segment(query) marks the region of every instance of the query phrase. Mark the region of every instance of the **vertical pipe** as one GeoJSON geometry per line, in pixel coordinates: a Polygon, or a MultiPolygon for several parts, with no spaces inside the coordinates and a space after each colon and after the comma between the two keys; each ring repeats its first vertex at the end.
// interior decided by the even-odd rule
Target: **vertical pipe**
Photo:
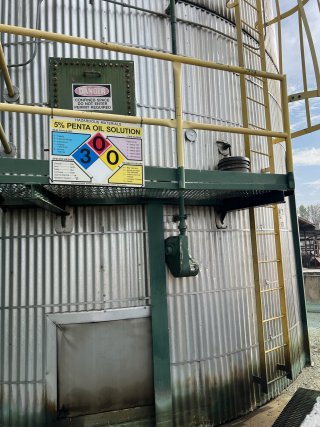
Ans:
{"type": "MultiPolygon", "coordinates": [[[[265,35],[264,33],[265,23],[263,20],[263,9],[261,0],[256,0],[257,14],[257,20],[258,18],[257,26],[259,34],[259,47],[261,62],[261,70],[267,71],[266,51],[265,44],[265,35]]],[[[269,95],[269,83],[267,78],[263,78],[263,96],[265,107],[265,122],[267,131],[272,129],[271,113],[269,95]]],[[[268,137],[267,140],[268,145],[269,163],[269,173],[275,173],[275,166],[273,146],[273,142],[271,137],[268,137]]]]}
{"type": "Polygon", "coordinates": [[[306,365],[311,365],[311,357],[308,330],[307,314],[305,298],[304,283],[303,273],[301,260],[300,241],[299,230],[297,216],[295,194],[289,196],[289,205],[294,249],[295,263],[296,267],[298,288],[300,305],[301,315],[302,328],[303,332],[303,340],[305,356],[305,361],[306,365]]]}
{"type": "Polygon", "coordinates": [[[283,74],[283,64],[282,45],[282,33],[281,20],[280,15],[281,17],[279,0],[276,0],[276,5],[278,24],[278,44],[279,64],[279,68],[280,74],[283,74]]]}
{"type": "Polygon", "coordinates": [[[282,108],[283,124],[284,131],[287,135],[285,140],[286,142],[286,157],[287,173],[293,175],[293,163],[292,144],[291,137],[290,122],[288,102],[287,85],[287,79],[284,75],[281,85],[282,108]]]}
{"type": "MultiPolygon", "coordinates": [[[[181,190],[185,189],[185,166],[184,151],[183,128],[182,94],[182,64],[174,62],[173,64],[175,99],[176,132],[176,138],[178,175],[179,189],[181,190]]],[[[170,0],[171,37],[172,53],[177,56],[177,30],[176,7],[176,0],[170,0]]],[[[187,229],[184,197],[182,193],[179,194],[179,230],[181,235],[185,235],[187,229]]]]}
{"type": "Polygon", "coordinates": [[[176,9],[175,4],[176,0],[170,0],[170,11],[171,31],[171,38],[172,52],[175,56],[177,53],[177,26],[176,13],[176,9]]]}
{"type": "MultiPolygon", "coordinates": [[[[240,5],[238,2],[234,7],[236,20],[237,42],[238,58],[238,62],[240,67],[245,67],[244,48],[242,37],[242,19],[241,14],[240,5]]],[[[249,122],[248,103],[247,96],[246,75],[240,75],[240,91],[242,110],[242,115],[243,127],[249,128],[249,122]]],[[[250,137],[249,133],[244,135],[245,151],[245,156],[251,160],[251,154],[250,137]]]]}
{"type": "Polygon", "coordinates": [[[1,42],[0,44],[0,68],[1,68],[9,96],[12,97],[15,95],[15,91],[12,83],[5,59],[5,58],[1,42]]]}
{"type": "MultiPolygon", "coordinates": [[[[176,135],[177,157],[177,164],[178,168],[184,169],[185,165],[184,152],[183,129],[183,122],[182,99],[182,80],[181,75],[182,73],[181,68],[181,64],[174,62],[173,65],[174,82],[175,98],[175,105],[176,127],[176,135]]],[[[185,183],[180,181],[180,187],[185,189],[185,183]]]]}
{"type": "Polygon", "coordinates": [[[152,327],[153,353],[154,378],[156,426],[172,427],[173,423],[171,378],[169,334],[167,297],[164,236],[163,219],[163,205],[149,204],[147,207],[149,250],[150,287],[151,291],[152,327]]]}
{"type": "Polygon", "coordinates": [[[311,59],[312,59],[317,86],[318,96],[320,96],[320,69],[317,57],[317,55],[313,39],[308,21],[304,8],[304,6],[301,0],[297,0],[298,3],[299,13],[300,16],[304,26],[306,36],[308,41],[310,54],[311,54],[311,59]]]}
{"type": "MultiPolygon", "coordinates": [[[[300,9],[298,12],[299,30],[300,46],[301,60],[302,70],[303,82],[304,92],[308,93],[308,84],[305,55],[304,40],[302,19],[300,9]]],[[[307,98],[304,100],[305,104],[307,122],[307,126],[308,128],[312,126],[311,120],[310,109],[309,99],[307,98]]]]}

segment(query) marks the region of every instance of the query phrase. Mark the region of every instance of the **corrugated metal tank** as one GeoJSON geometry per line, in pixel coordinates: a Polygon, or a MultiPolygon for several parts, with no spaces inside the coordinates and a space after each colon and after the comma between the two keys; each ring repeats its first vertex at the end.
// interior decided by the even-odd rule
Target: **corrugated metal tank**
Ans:
{"type": "MultiPolygon", "coordinates": [[[[150,298],[147,262],[147,230],[144,208],[139,206],[73,208],[74,226],[72,233],[62,235],[55,232],[55,215],[38,209],[20,209],[1,212],[0,363],[1,410],[0,424],[6,426],[43,426],[46,407],[46,316],[51,313],[74,312],[150,305],[150,298]]],[[[268,397],[252,381],[252,376],[258,374],[258,348],[254,288],[251,258],[249,219],[246,210],[229,214],[227,230],[216,229],[212,208],[187,207],[191,251],[200,263],[200,274],[195,278],[177,280],[167,273],[172,381],[176,425],[214,425],[249,411],[277,394],[288,384],[288,380],[277,381],[268,397]]],[[[1,22],[57,32],[171,52],[170,21],[165,17],[122,7],[107,1],[67,0],[46,1],[26,0],[3,0],[1,6],[1,22]]],[[[20,103],[45,106],[48,102],[47,61],[51,56],[114,59],[133,59],[135,64],[137,114],[151,117],[174,118],[174,106],[172,67],[166,62],[43,41],[35,44],[33,40],[2,34],[2,41],[10,66],[30,59],[35,45],[38,52],[29,65],[10,68],[13,82],[21,91],[20,103]]],[[[225,0],[177,1],[178,53],[237,66],[236,34],[232,11],[227,9],[225,0]]],[[[186,119],[237,126],[242,125],[238,78],[235,74],[184,66],[184,111],[186,119]]],[[[300,311],[290,219],[285,205],[282,209],[282,237],[294,374],[295,378],[304,365],[300,311]]],[[[3,113],[0,118],[11,140],[16,143],[19,158],[48,159],[48,117],[3,113]]],[[[186,168],[213,170],[219,159],[216,139],[231,142],[233,154],[244,154],[242,136],[199,131],[196,143],[186,143],[186,168]]],[[[153,126],[145,128],[145,165],[176,167],[174,131],[153,126]]],[[[282,129],[277,84],[270,84],[270,95],[273,129],[282,129]]],[[[162,14],[168,5],[168,0],[130,0],[129,4],[149,9],[162,14]]],[[[271,31],[267,33],[268,69],[276,72],[275,36],[271,31]]],[[[272,229],[272,214],[270,209],[258,208],[257,222],[262,230],[272,229]]],[[[175,208],[168,206],[165,210],[164,224],[167,236],[177,231],[172,220],[175,208]]],[[[285,173],[284,148],[278,144],[276,162],[278,172],[285,173]]],[[[249,79],[249,90],[258,99],[262,97],[262,89],[257,80],[249,79]]],[[[250,117],[258,126],[264,127],[263,111],[255,108],[250,117]]],[[[273,252],[273,241],[265,236],[262,250],[266,258],[273,252]]],[[[262,280],[275,280],[275,268],[266,265],[262,280]]],[[[255,55],[246,52],[246,61],[251,68],[259,67],[255,55]]],[[[253,172],[266,166],[266,159],[257,157],[253,162],[253,172]]],[[[271,15],[271,0],[266,0],[266,14],[271,15]]],[[[271,311],[276,302],[270,298],[266,311],[271,311]]],[[[270,330],[270,341],[278,340],[274,331],[270,330]]],[[[247,42],[255,46],[255,40],[247,34],[247,42]]],[[[246,19],[253,24],[253,16],[248,15],[246,19]]]]}

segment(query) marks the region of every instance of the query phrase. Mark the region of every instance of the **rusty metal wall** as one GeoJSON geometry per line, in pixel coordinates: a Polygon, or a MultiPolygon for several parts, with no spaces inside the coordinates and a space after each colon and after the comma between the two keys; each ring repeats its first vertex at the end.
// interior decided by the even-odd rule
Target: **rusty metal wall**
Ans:
{"type": "MultiPolygon", "coordinates": [[[[1,403],[0,424],[16,426],[42,426],[45,406],[45,314],[50,313],[96,310],[149,304],[148,277],[146,273],[146,228],[143,210],[139,207],[74,208],[75,227],[71,234],[59,235],[54,231],[55,216],[36,209],[11,210],[1,214],[0,359],[1,403]]],[[[252,382],[252,375],[257,373],[258,350],[248,217],[246,211],[228,215],[228,230],[216,230],[212,209],[189,207],[189,226],[191,251],[202,265],[198,278],[175,280],[168,274],[168,299],[170,319],[171,352],[175,417],[177,424],[185,426],[192,421],[216,423],[252,409],[267,399],[252,382]]],[[[105,1],[69,0],[44,1],[28,0],[2,0],[0,14],[3,23],[35,27],[39,5],[39,28],[69,34],[167,51],[171,49],[169,20],[156,15],[125,9],[105,1]]],[[[238,63],[232,12],[225,9],[226,0],[193,1],[202,8],[181,2],[177,3],[177,16],[197,24],[179,22],[179,53],[232,64],[238,63]],[[214,29],[201,28],[198,23],[214,29]]],[[[187,119],[223,124],[241,125],[238,76],[184,66],[184,114],[187,119]]],[[[42,41],[37,44],[37,55],[29,65],[10,69],[14,82],[21,90],[21,104],[47,105],[47,60],[48,56],[133,59],[129,56],[42,41]]],[[[168,118],[174,116],[172,71],[169,63],[134,57],[136,74],[137,115],[168,118]]],[[[2,114],[1,119],[10,138],[18,147],[18,157],[46,159],[48,155],[48,119],[43,117],[2,114]]],[[[295,376],[304,364],[297,285],[295,278],[293,248],[289,216],[285,207],[282,239],[288,289],[290,331],[293,347],[295,376]]],[[[197,169],[214,169],[219,158],[215,141],[220,138],[231,143],[233,154],[244,154],[242,136],[198,131],[197,142],[186,144],[186,166],[197,169]]],[[[145,165],[175,167],[175,155],[174,131],[157,127],[146,128],[145,165]]],[[[2,35],[5,52],[11,65],[23,62],[32,56],[34,41],[20,37],[2,35]]],[[[278,87],[274,84],[270,88],[272,118],[275,129],[281,129],[278,87]]],[[[128,3],[163,13],[168,4],[167,0],[132,0],[128,3]]],[[[267,33],[267,48],[274,60],[267,60],[270,71],[277,70],[273,33],[267,33]]],[[[172,222],[173,209],[169,207],[164,218],[166,234],[172,234],[177,227],[172,222]]],[[[264,208],[257,212],[262,229],[270,227],[270,212],[264,208]]],[[[284,172],[284,149],[280,144],[277,148],[277,170],[284,172]]],[[[252,120],[263,128],[264,120],[262,111],[252,111],[252,120]]],[[[262,92],[258,82],[250,81],[250,93],[259,98],[262,92]]],[[[256,172],[266,166],[266,158],[255,158],[253,168],[256,172]]],[[[275,396],[286,386],[283,380],[270,394],[275,396]]],[[[266,239],[263,248],[267,255],[272,249],[272,244],[266,239]]],[[[252,67],[258,67],[256,60],[247,53],[246,57],[252,67]]],[[[246,40],[254,43],[249,34],[246,40]]]]}

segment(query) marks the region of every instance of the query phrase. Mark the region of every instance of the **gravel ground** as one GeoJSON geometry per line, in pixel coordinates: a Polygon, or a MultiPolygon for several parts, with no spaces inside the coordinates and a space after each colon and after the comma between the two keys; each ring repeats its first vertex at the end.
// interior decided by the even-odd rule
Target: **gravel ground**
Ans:
{"type": "Polygon", "coordinates": [[[308,313],[308,319],[309,335],[312,360],[312,366],[303,369],[302,373],[299,376],[280,396],[246,416],[223,425],[223,427],[271,427],[298,388],[302,388],[320,390],[320,305],[317,313],[308,313]]]}
{"type": "Polygon", "coordinates": [[[312,366],[305,368],[299,376],[282,394],[287,395],[291,397],[299,387],[310,389],[320,390],[320,313],[308,313],[308,317],[309,337],[311,350],[312,360],[312,366]]]}

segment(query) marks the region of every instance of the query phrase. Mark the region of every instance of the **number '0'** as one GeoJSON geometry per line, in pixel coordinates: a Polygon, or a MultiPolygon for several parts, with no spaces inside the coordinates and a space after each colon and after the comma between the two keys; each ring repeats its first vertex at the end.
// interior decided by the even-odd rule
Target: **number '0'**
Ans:
{"type": "Polygon", "coordinates": [[[116,165],[119,161],[119,156],[117,152],[113,150],[109,150],[106,155],[106,158],[109,164],[110,163],[112,165],[116,165]],[[113,156],[113,161],[112,159],[113,156]]]}

